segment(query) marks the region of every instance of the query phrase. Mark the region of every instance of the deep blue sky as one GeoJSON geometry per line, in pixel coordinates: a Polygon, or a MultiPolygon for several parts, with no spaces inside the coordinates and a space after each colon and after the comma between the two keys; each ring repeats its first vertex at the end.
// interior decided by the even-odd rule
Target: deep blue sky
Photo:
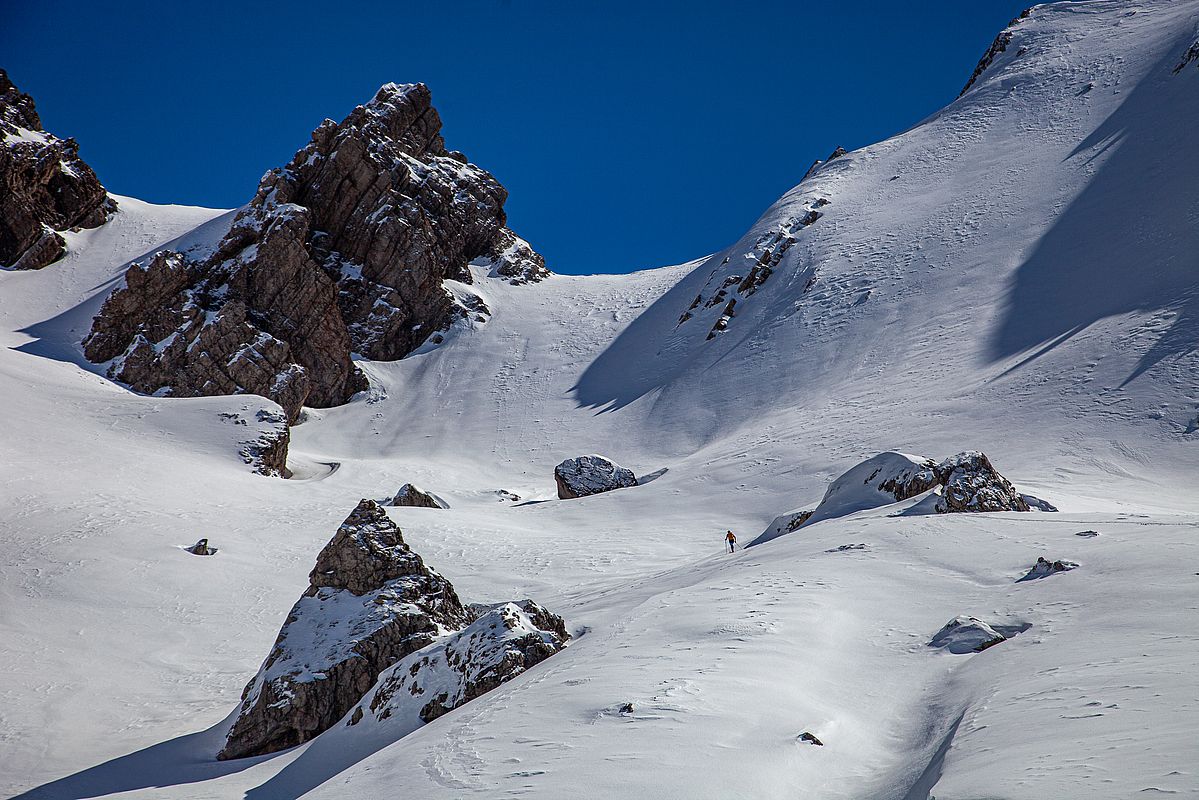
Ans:
{"type": "Polygon", "coordinates": [[[33,95],[47,130],[79,139],[82,154],[111,191],[156,201],[234,208],[250,198],[263,171],[286,162],[324,117],[340,119],[387,81],[428,83],[443,120],[447,144],[490,171],[510,190],[509,221],[560,273],[617,272],[681,262],[724,247],[739,236],[772,201],[797,182],[811,162],[840,145],[852,150],[905,129],[953,99],[996,33],[1031,0],[926,0],[922,2],[754,3],[498,0],[373,4],[354,2],[188,2],[7,0],[0,24],[0,60],[17,86],[33,95]]]}

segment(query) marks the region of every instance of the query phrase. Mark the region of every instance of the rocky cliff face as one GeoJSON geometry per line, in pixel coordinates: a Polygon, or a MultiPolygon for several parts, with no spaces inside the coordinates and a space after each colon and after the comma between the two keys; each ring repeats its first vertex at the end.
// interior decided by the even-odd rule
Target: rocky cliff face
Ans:
{"type": "Polygon", "coordinates": [[[447,631],[462,629],[469,619],[451,584],[431,569],[404,543],[401,532],[376,502],[363,499],[319,555],[306,592],[293,607],[259,673],[244,690],[240,712],[218,757],[225,759],[269,753],[304,743],[335,723],[372,687],[380,673],[398,660],[425,647],[447,631]]]}
{"type": "Polygon", "coordinates": [[[103,223],[116,207],[90,167],[79,158],[77,143],[72,139],[60,139],[44,131],[32,98],[17,89],[4,70],[0,70],[0,267],[19,269],[39,269],[53,263],[65,253],[65,241],[58,231],[95,227],[103,223]]]}
{"type": "Polygon", "coordinates": [[[472,281],[467,265],[476,260],[494,275],[519,284],[547,276],[542,258],[505,227],[506,190],[488,173],[444,146],[440,119],[425,85],[387,85],[338,124],[327,119],[286,167],[266,173],[253,200],[239,213],[216,251],[204,261],[192,261],[177,253],[159,253],[145,266],[131,267],[125,284],[107,299],[84,346],[89,360],[108,364],[108,375],[143,392],[186,396],[249,392],[276,400],[294,422],[303,404],[324,407],[341,404],[367,385],[350,354],[381,360],[399,359],[459,319],[485,319],[486,305],[462,286],[472,281]],[[460,282],[457,294],[447,291],[446,281],[460,282]]]}

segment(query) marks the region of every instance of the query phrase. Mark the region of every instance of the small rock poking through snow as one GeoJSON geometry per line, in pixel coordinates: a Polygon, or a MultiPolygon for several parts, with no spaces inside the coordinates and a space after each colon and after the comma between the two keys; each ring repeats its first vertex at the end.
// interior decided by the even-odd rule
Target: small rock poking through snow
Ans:
{"type": "Polygon", "coordinates": [[[637,485],[637,478],[631,470],[620,466],[603,456],[591,454],[565,460],[556,467],[554,472],[559,499],[573,499],[637,485]]]}
{"type": "Polygon", "coordinates": [[[986,622],[970,616],[959,616],[946,624],[932,639],[929,644],[933,647],[946,649],[953,654],[977,653],[1004,641],[1008,638],[986,622]]]}
{"type": "Polygon", "coordinates": [[[1063,560],[1050,561],[1042,557],[1039,557],[1036,564],[1027,574],[1020,578],[1018,582],[1030,581],[1044,578],[1057,573],[1072,570],[1079,566],[1074,562],[1063,560]]]}
{"type": "Polygon", "coordinates": [[[207,538],[202,538],[193,545],[183,548],[188,552],[194,555],[203,556],[211,556],[217,553],[218,549],[209,546],[207,538]]]}
{"type": "Polygon", "coordinates": [[[425,491],[410,483],[405,483],[397,492],[391,502],[391,506],[400,506],[445,509],[449,508],[448,504],[436,496],[425,491]]]}

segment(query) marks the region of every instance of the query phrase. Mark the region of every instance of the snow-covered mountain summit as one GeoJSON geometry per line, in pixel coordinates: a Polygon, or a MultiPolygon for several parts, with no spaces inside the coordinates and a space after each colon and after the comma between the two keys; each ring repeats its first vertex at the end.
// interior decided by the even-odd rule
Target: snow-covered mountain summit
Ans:
{"type": "Polygon", "coordinates": [[[1198,693],[1194,669],[1199,396],[1195,387],[1199,156],[1187,138],[1199,117],[1199,2],[1093,0],[1040,5],[1001,34],[962,95],[908,132],[822,162],[726,250],[688,264],[618,276],[561,276],[517,286],[495,266],[506,239],[440,286],[475,297],[490,310],[485,322],[455,326],[397,360],[355,358],[370,387],[343,405],[297,412],[285,480],[254,475],[241,456],[281,408],[258,395],[157,397],[134,393],[98,375],[80,350],[98,309],[130,264],[167,248],[202,259],[229,233],[234,214],[120,200],[120,212],[96,230],[63,233],[68,255],[49,271],[0,273],[0,395],[6,412],[0,589],[1,793],[27,797],[445,797],[562,797],[1079,798],[1199,794],[1192,731],[1198,693]],[[217,762],[246,685],[269,650],[329,533],[362,497],[391,497],[402,484],[421,485],[446,507],[388,507],[407,544],[486,611],[475,623],[410,655],[326,733],[285,753],[217,762]],[[947,454],[982,450],[1015,486],[1059,507],[1059,513],[919,514],[899,501],[855,503],[745,551],[727,554],[725,530],[748,542],[786,511],[816,507],[834,479],[881,452],[947,454]],[[445,715],[417,714],[421,691],[467,694],[450,658],[473,642],[487,658],[536,633],[520,598],[532,596],[563,617],[572,645],[445,715]],[[644,477],[618,491],[558,501],[553,466],[581,453],[601,453],[644,477]],[[204,535],[218,552],[200,559],[180,548],[204,535]]]}

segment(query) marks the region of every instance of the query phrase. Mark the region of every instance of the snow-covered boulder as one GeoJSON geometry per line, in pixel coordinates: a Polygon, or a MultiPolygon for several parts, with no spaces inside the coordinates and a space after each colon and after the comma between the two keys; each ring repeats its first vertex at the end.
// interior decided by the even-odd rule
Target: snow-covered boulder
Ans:
{"type": "Polygon", "coordinates": [[[240,709],[218,758],[227,759],[270,753],[306,742],[335,723],[371,688],[380,673],[396,661],[431,644],[438,637],[467,625],[467,613],[449,582],[431,569],[404,543],[401,532],[374,500],[362,500],[317,557],[308,588],[291,610],[266,661],[244,691],[240,709]]]}
{"type": "Polygon", "coordinates": [[[837,478],[827,489],[823,498],[809,519],[807,524],[909,499],[936,486],[938,482],[934,468],[935,462],[925,457],[893,451],[877,455],[858,464],[837,478]]]}
{"type": "Polygon", "coordinates": [[[955,654],[979,652],[1006,640],[1006,636],[987,623],[972,616],[959,616],[946,624],[934,635],[929,644],[933,647],[946,649],[955,654]]]}
{"type": "Polygon", "coordinates": [[[1017,492],[1010,482],[996,471],[985,454],[977,451],[964,451],[939,463],[926,457],[891,451],[871,457],[848,470],[830,484],[821,501],[813,511],[797,511],[779,516],[749,546],[760,544],[794,531],[801,526],[911,499],[931,490],[937,491],[920,508],[931,508],[938,513],[1003,511],[1058,510],[1045,501],[1017,492]]]}
{"type": "Polygon", "coordinates": [[[1050,561],[1042,557],[1038,557],[1037,563],[1033,566],[1027,574],[1020,578],[1018,582],[1037,580],[1060,572],[1069,571],[1078,567],[1077,563],[1065,560],[1060,560],[1050,561]]]}
{"type": "Polygon", "coordinates": [[[766,529],[745,546],[750,547],[770,541],[781,536],[795,531],[809,520],[814,515],[812,509],[790,512],[776,517],[766,529]]]}
{"type": "Polygon", "coordinates": [[[355,725],[364,719],[401,726],[406,733],[491,690],[560,651],[571,638],[562,619],[530,600],[500,604],[488,610],[466,628],[404,658],[382,674],[376,686],[353,710],[346,724],[355,725]]]}
{"type": "Polygon", "coordinates": [[[577,498],[637,485],[637,479],[632,471],[616,464],[603,456],[591,454],[565,460],[556,467],[554,472],[559,499],[577,498]]]}
{"type": "Polygon", "coordinates": [[[1058,508],[1046,501],[1033,495],[1022,493],[1020,496],[1029,507],[1029,510],[1045,512],[1058,512],[1058,508]]]}
{"type": "Polygon", "coordinates": [[[405,483],[397,492],[391,502],[391,506],[400,506],[445,509],[449,507],[447,503],[436,496],[429,493],[410,483],[405,483]]]}
{"type": "Polygon", "coordinates": [[[943,485],[941,496],[934,508],[939,513],[1010,511],[1030,511],[1029,505],[1008,480],[995,470],[986,455],[977,451],[965,451],[942,461],[935,469],[937,481],[943,485]]]}

